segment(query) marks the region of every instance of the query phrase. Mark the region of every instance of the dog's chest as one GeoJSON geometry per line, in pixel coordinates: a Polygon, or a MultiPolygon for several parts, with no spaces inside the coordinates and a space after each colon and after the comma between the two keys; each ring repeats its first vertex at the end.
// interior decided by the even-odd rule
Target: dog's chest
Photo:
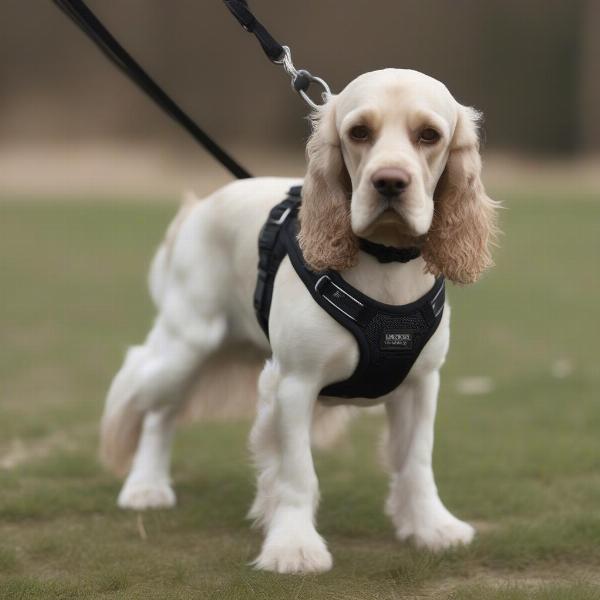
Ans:
{"type": "MultiPolygon", "coordinates": [[[[340,273],[335,271],[315,272],[307,267],[297,241],[297,226],[295,218],[297,202],[291,197],[273,209],[260,237],[259,246],[261,250],[255,300],[258,320],[268,337],[270,326],[270,310],[276,274],[283,258],[287,256],[295,272],[314,301],[325,313],[351,334],[358,348],[358,359],[355,368],[344,377],[334,376],[326,380],[320,394],[345,399],[365,398],[378,399],[395,390],[406,378],[441,322],[445,299],[444,281],[424,274],[423,264],[387,266],[374,261],[369,264],[367,256],[363,256],[356,268],[340,273]],[[389,304],[380,300],[389,298],[395,302],[389,304]]],[[[338,333],[328,336],[319,331],[308,334],[314,325],[299,318],[293,332],[310,345],[317,343],[334,346],[338,333]]],[[[309,356],[328,354],[320,347],[315,347],[309,356]]],[[[298,344],[284,335],[283,346],[298,344]]],[[[296,362],[305,353],[299,348],[295,355],[296,362]]]]}

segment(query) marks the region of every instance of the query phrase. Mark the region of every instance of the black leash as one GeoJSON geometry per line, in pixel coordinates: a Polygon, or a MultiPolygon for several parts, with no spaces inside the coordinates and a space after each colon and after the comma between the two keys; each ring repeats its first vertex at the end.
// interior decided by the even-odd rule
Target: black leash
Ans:
{"type": "Polygon", "coordinates": [[[266,55],[271,61],[276,63],[284,58],[284,46],[277,42],[264,26],[260,23],[249,9],[247,0],[223,0],[227,7],[242,26],[248,32],[254,34],[266,55]]]}
{"type": "Polygon", "coordinates": [[[82,0],[52,0],[95,44],[96,44],[106,57],[139,87],[165,112],[179,124],[202,146],[239,180],[253,176],[200,128],[197,123],[184,112],[179,106],[144,70],[118,42],[82,0]]]}
{"type": "Polygon", "coordinates": [[[307,94],[309,88],[314,82],[322,88],[322,99],[325,103],[332,91],[324,80],[311,74],[306,70],[297,70],[293,64],[289,47],[279,43],[256,18],[249,8],[247,0],[223,0],[225,4],[244,29],[256,37],[268,59],[275,64],[282,65],[290,77],[293,89],[314,109],[319,106],[307,94]]]}
{"type": "MultiPolygon", "coordinates": [[[[119,43],[90,9],[83,0],[52,0],[97,46],[109,60],[151,98],[161,109],[178,123],[204,148],[238,179],[251,178],[251,174],[232,157],[207,134],[199,126],[146,72],[119,43]]],[[[292,62],[289,48],[278,43],[255,17],[249,9],[246,0],[224,0],[225,4],[244,28],[256,36],[268,58],[274,63],[282,65],[291,78],[293,87],[313,109],[317,106],[306,93],[311,83],[318,83],[323,89],[323,101],[331,93],[328,86],[322,79],[313,76],[305,70],[296,70],[292,62]]]]}

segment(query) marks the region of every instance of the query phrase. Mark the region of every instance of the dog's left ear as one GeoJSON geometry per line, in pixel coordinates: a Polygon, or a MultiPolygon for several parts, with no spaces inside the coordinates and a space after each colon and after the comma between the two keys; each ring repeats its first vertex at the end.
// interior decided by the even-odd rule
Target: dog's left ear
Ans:
{"type": "Polygon", "coordinates": [[[443,275],[455,283],[465,284],[475,282],[484,270],[493,265],[490,249],[498,232],[496,225],[498,203],[487,196],[481,178],[481,158],[479,152],[478,123],[481,115],[472,108],[460,106],[457,124],[454,133],[445,170],[438,183],[434,197],[434,217],[423,251],[428,270],[436,275],[443,275]]]}
{"type": "Polygon", "coordinates": [[[307,144],[307,174],[303,185],[302,202],[299,214],[300,230],[298,238],[305,262],[315,271],[331,269],[339,271],[354,266],[358,258],[358,241],[351,228],[350,207],[351,185],[341,152],[341,144],[335,122],[335,97],[332,97],[326,104],[318,108],[312,117],[313,123],[313,132],[307,144]]]}

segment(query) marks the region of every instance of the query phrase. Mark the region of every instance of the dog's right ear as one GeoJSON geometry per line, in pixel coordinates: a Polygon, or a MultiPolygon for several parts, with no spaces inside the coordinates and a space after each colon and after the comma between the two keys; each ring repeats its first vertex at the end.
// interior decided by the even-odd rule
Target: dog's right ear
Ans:
{"type": "Polygon", "coordinates": [[[300,225],[299,242],[306,264],[316,271],[321,271],[329,269],[342,270],[355,265],[358,258],[358,240],[352,231],[350,213],[351,183],[343,161],[340,141],[335,122],[335,97],[330,97],[329,101],[317,109],[312,117],[313,125],[313,132],[307,144],[307,158],[308,166],[303,188],[302,201],[299,215],[300,225]]]}
{"type": "Polygon", "coordinates": [[[466,284],[476,281],[484,270],[493,265],[491,251],[498,234],[496,222],[499,204],[487,196],[481,178],[481,159],[479,151],[478,123],[481,115],[472,108],[459,106],[458,119],[446,167],[436,188],[434,199],[434,217],[423,251],[428,270],[437,276],[441,274],[455,283],[466,284]]]}

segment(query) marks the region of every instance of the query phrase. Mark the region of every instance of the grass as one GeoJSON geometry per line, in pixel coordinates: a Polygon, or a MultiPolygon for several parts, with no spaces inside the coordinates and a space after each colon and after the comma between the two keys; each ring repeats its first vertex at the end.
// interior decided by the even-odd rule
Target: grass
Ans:
{"type": "Polygon", "coordinates": [[[253,475],[245,450],[248,422],[190,424],[183,427],[175,445],[174,472],[179,508],[137,515],[114,507],[119,483],[96,464],[97,423],[106,389],[127,345],[143,338],[153,313],[145,289],[145,275],[151,254],[174,210],[171,206],[116,203],[5,202],[0,205],[0,308],[0,540],[0,598],[41,598],[374,599],[433,598],[460,600],[588,600],[600,598],[600,421],[597,308],[600,298],[597,258],[600,254],[600,204],[592,196],[536,197],[525,193],[505,198],[509,210],[503,213],[504,240],[497,254],[497,268],[474,287],[449,290],[454,312],[451,354],[444,369],[435,452],[436,473],[442,498],[455,513],[480,527],[473,546],[435,556],[396,542],[382,508],[387,482],[377,460],[377,441],[382,425],[380,417],[363,417],[335,451],[315,457],[323,491],[318,523],[334,554],[334,570],[321,576],[277,576],[253,571],[247,564],[259,550],[260,538],[243,519],[253,493],[253,475]],[[466,376],[490,376],[494,389],[483,395],[460,395],[455,384],[466,376]]]}

